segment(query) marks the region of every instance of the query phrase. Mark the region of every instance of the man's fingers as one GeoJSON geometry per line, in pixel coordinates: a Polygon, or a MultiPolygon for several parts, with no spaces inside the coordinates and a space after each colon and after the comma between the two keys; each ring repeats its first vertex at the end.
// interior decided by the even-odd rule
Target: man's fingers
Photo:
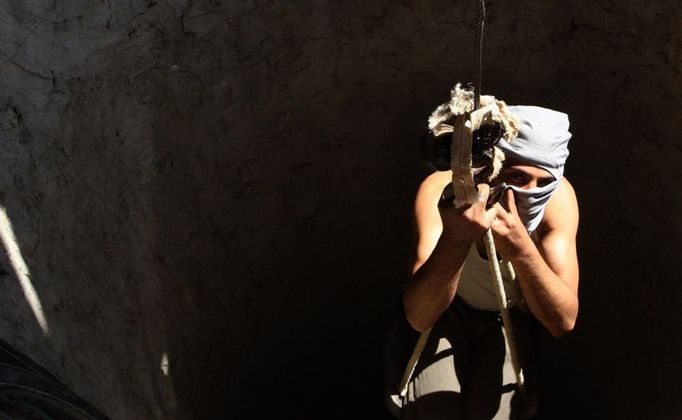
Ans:
{"type": "Polygon", "coordinates": [[[481,203],[487,203],[488,197],[490,193],[490,187],[488,184],[480,183],[482,184],[478,184],[478,202],[481,203]]]}
{"type": "Polygon", "coordinates": [[[505,201],[504,199],[505,208],[508,212],[513,214],[518,215],[518,212],[515,203],[515,199],[514,192],[511,188],[505,192],[505,201]]]}
{"type": "Polygon", "coordinates": [[[489,209],[495,211],[495,216],[490,226],[491,230],[492,230],[493,234],[498,235],[498,230],[506,226],[509,216],[507,212],[500,203],[497,203],[489,209]]]}
{"type": "Polygon", "coordinates": [[[510,196],[512,200],[513,198],[513,190],[509,189],[508,190],[504,192],[504,195],[500,201],[500,202],[502,206],[507,212],[511,212],[510,207],[510,196]]]}
{"type": "Polygon", "coordinates": [[[496,217],[506,222],[509,218],[510,217],[508,212],[500,203],[496,203],[492,208],[496,209],[496,217]]]}

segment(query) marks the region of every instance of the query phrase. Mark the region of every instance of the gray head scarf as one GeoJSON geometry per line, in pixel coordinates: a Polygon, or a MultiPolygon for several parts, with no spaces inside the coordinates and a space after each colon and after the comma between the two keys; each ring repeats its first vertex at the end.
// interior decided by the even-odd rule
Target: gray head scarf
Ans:
{"type": "Polygon", "coordinates": [[[545,186],[525,190],[514,186],[509,187],[515,191],[515,199],[520,218],[524,223],[528,232],[535,231],[543,217],[546,204],[562,178],[566,160],[569,154],[567,146],[570,138],[568,115],[560,112],[535,106],[509,106],[508,110],[518,118],[519,122],[518,135],[510,144],[503,140],[498,143],[497,147],[503,151],[506,157],[511,157],[546,170],[554,177],[554,181],[545,186]]]}

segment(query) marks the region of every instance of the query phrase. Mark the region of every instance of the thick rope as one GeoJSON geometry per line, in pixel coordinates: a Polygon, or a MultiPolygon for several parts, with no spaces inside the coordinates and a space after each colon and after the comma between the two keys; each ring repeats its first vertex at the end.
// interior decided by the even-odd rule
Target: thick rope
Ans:
{"type": "MultiPolygon", "coordinates": [[[[471,151],[473,131],[479,128],[481,123],[481,114],[476,118],[472,118],[468,113],[463,116],[456,117],[451,148],[452,183],[455,197],[453,204],[458,208],[465,205],[471,205],[476,201],[478,192],[473,180],[473,172],[471,166],[471,151]],[[464,120],[469,120],[468,127],[464,120]]],[[[484,241],[490,268],[494,284],[506,339],[517,381],[517,385],[522,395],[525,394],[525,382],[513,333],[513,328],[508,308],[503,282],[491,229],[485,232],[484,241]]],[[[479,11],[476,34],[475,52],[477,68],[474,107],[477,111],[481,107],[480,94],[482,87],[482,63],[483,37],[485,14],[485,5],[484,0],[479,0],[479,11]]],[[[432,328],[422,332],[408,363],[399,386],[400,397],[406,397],[409,382],[432,330],[432,328]]],[[[507,269],[514,279],[513,267],[507,262],[507,269]]]]}
{"type": "Polygon", "coordinates": [[[409,382],[413,374],[419,359],[427,342],[431,332],[433,328],[429,328],[429,329],[421,333],[416,345],[408,362],[407,366],[405,370],[399,386],[399,393],[400,397],[405,397],[407,392],[409,382]]]}
{"type": "MultiPolygon", "coordinates": [[[[509,312],[503,283],[491,229],[489,228],[486,232],[484,239],[488,259],[491,272],[495,286],[499,309],[502,317],[504,329],[514,370],[516,375],[518,388],[523,395],[525,392],[525,383],[522,369],[519,361],[518,354],[513,332],[513,328],[509,312]]],[[[482,90],[482,62],[483,40],[485,20],[485,0],[479,0],[479,10],[476,39],[476,57],[478,70],[477,74],[475,90],[475,109],[481,108],[480,98],[480,94],[482,90]]],[[[474,127],[474,122],[472,121],[472,131],[479,127],[474,127]]],[[[511,263],[507,265],[511,268],[511,263]]]]}
{"type": "MultiPolygon", "coordinates": [[[[453,204],[455,208],[471,205],[478,200],[478,192],[473,179],[473,171],[471,165],[472,131],[471,126],[467,126],[468,114],[457,116],[453,127],[450,159],[452,171],[452,186],[454,193],[453,204]]],[[[431,332],[431,327],[427,330],[422,332],[410,358],[407,366],[399,386],[400,396],[405,398],[409,382],[418,362],[420,356],[431,332]]]]}
{"type": "Polygon", "coordinates": [[[468,119],[468,114],[456,117],[453,128],[450,159],[452,172],[452,186],[454,194],[454,199],[453,204],[456,209],[472,205],[478,201],[478,191],[473,178],[473,174],[471,154],[473,139],[473,134],[470,126],[466,125],[468,119]]]}
{"type": "MultiPolygon", "coordinates": [[[[495,284],[500,312],[508,345],[512,363],[517,380],[517,384],[522,395],[525,394],[525,382],[523,373],[518,356],[516,344],[513,332],[513,327],[510,315],[501,273],[491,229],[487,229],[484,240],[490,269],[495,284]]],[[[511,264],[508,264],[507,269],[510,270],[511,264]]],[[[513,277],[513,268],[510,273],[513,277]]]]}

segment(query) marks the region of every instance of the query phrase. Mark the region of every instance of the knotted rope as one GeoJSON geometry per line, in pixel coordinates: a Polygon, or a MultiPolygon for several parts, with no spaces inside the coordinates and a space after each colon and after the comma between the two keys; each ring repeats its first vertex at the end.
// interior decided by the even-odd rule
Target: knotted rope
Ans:
{"type": "MultiPolygon", "coordinates": [[[[472,166],[472,144],[473,132],[479,128],[486,117],[495,112],[495,101],[481,109],[482,65],[482,53],[485,12],[484,0],[479,0],[479,11],[476,35],[475,49],[477,73],[476,78],[474,106],[474,112],[456,116],[455,124],[452,128],[452,137],[451,152],[452,184],[455,197],[453,203],[456,208],[472,205],[478,200],[478,191],[474,182],[472,166]]],[[[525,381],[519,359],[501,273],[491,229],[485,232],[484,240],[488,261],[496,292],[500,312],[512,363],[515,373],[520,394],[525,394],[525,381]]],[[[430,327],[420,335],[402,378],[399,388],[400,396],[405,398],[409,382],[432,330],[430,327]]],[[[510,263],[506,261],[508,271],[514,279],[513,269],[510,263]]]]}

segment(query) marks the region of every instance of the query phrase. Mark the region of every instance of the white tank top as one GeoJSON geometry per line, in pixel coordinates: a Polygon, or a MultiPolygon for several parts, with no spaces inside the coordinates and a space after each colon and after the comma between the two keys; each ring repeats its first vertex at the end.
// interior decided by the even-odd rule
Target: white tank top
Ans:
{"type": "MultiPolygon", "coordinates": [[[[491,274],[488,261],[480,256],[475,243],[470,248],[467,256],[465,260],[457,289],[457,293],[465,303],[474,308],[479,309],[493,311],[499,311],[494,281],[491,274]]],[[[522,295],[517,282],[511,275],[507,269],[505,264],[500,263],[500,267],[502,275],[508,306],[511,307],[518,305],[522,300],[522,295]]]]}

